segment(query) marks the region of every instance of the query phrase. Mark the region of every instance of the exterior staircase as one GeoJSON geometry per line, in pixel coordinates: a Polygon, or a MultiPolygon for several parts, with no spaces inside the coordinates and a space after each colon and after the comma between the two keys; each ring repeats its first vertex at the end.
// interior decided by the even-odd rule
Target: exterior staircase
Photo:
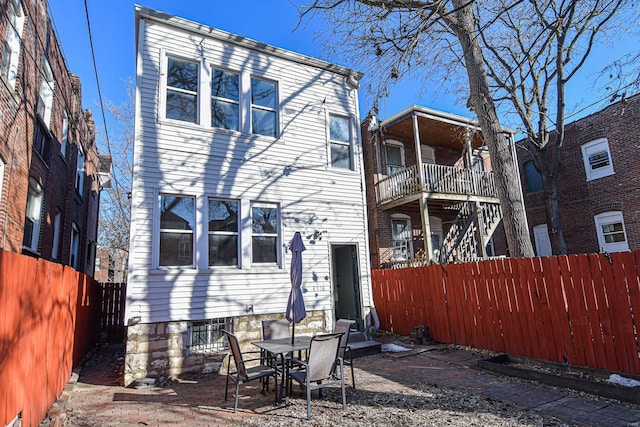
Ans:
{"type": "Polygon", "coordinates": [[[439,262],[443,264],[458,262],[472,262],[483,258],[482,250],[488,243],[502,217],[499,203],[473,202],[464,202],[452,207],[459,210],[457,217],[444,238],[439,251],[440,255],[439,262]],[[481,237],[481,242],[478,238],[479,233],[481,237]],[[477,215],[475,210],[474,204],[477,208],[477,215]]]}

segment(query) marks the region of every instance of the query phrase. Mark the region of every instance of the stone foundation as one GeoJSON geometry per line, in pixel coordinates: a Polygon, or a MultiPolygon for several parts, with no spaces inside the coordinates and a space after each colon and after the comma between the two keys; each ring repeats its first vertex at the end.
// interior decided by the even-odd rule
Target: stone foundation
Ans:
{"type": "MultiPolygon", "coordinates": [[[[125,353],[124,385],[128,386],[137,379],[148,377],[158,379],[179,377],[184,374],[206,374],[219,372],[226,361],[227,351],[223,351],[206,354],[187,354],[188,328],[189,322],[185,321],[131,325],[127,327],[127,336],[125,353]]],[[[243,350],[258,350],[250,342],[261,340],[262,320],[284,318],[281,314],[276,314],[240,316],[233,318],[233,331],[240,341],[240,345],[243,350]]],[[[310,311],[302,322],[295,325],[295,335],[310,335],[326,332],[330,329],[331,321],[324,311],[310,311]]]]}

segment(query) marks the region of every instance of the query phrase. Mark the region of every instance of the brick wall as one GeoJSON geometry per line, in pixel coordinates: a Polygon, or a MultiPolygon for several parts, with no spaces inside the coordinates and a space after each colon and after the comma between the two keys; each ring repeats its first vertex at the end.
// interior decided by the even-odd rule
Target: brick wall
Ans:
{"type": "MultiPolygon", "coordinates": [[[[43,0],[23,0],[24,25],[22,30],[17,82],[14,90],[4,76],[0,76],[0,157],[5,164],[2,191],[0,195],[0,247],[13,252],[19,252],[69,265],[72,223],[76,223],[80,231],[79,270],[89,274],[93,274],[93,252],[97,235],[97,217],[99,197],[96,175],[97,157],[93,122],[82,109],[80,78],[69,73],[48,16],[47,3],[43,0]],[[26,205],[30,177],[43,188],[40,234],[37,250],[33,251],[23,248],[23,241],[26,205]],[[45,124],[36,112],[45,58],[47,58],[53,75],[53,97],[50,122],[45,124]],[[85,174],[85,187],[80,195],[75,192],[76,165],[78,146],[83,147],[86,157],[85,174]],[[57,257],[53,257],[54,221],[57,211],[62,215],[57,257]],[[68,142],[65,151],[61,151],[65,111],[69,120],[68,142]],[[33,149],[38,134],[38,144],[43,141],[46,147],[41,154],[33,149]]],[[[3,49],[7,28],[7,6],[3,0],[0,15],[0,49],[3,49]]]]}
{"type": "MultiPolygon", "coordinates": [[[[630,250],[640,249],[640,186],[638,182],[640,175],[640,95],[635,95],[623,101],[620,101],[584,118],[566,125],[565,140],[561,153],[558,175],[558,187],[561,223],[569,253],[591,253],[600,251],[594,220],[594,215],[611,210],[622,211],[630,250]],[[581,145],[599,138],[607,138],[615,174],[587,182],[581,149],[581,145]]],[[[521,148],[517,150],[524,189],[529,228],[545,223],[545,202],[542,192],[528,194],[522,165],[531,159],[530,153],[521,148]]]]}

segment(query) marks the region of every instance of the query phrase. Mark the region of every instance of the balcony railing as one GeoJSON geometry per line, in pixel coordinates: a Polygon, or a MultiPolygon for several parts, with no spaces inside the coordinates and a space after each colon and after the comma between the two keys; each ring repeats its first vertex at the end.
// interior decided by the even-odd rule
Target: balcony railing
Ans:
{"type": "Polygon", "coordinates": [[[417,165],[413,165],[385,178],[376,184],[376,193],[378,206],[424,192],[429,193],[429,197],[434,198],[465,199],[471,196],[488,199],[498,197],[493,174],[487,172],[433,164],[423,164],[424,188],[421,189],[417,165]]]}

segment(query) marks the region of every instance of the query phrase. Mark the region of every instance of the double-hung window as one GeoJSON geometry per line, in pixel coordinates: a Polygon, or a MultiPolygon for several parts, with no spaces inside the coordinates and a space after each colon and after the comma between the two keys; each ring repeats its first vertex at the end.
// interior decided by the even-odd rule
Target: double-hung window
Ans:
{"type": "Polygon", "coordinates": [[[615,252],[627,251],[629,249],[622,212],[618,211],[611,211],[599,214],[594,217],[599,244],[602,251],[615,252]]]}
{"type": "Polygon", "coordinates": [[[277,84],[273,82],[257,78],[251,78],[251,118],[252,122],[251,133],[273,137],[277,137],[278,133],[278,120],[277,107],[278,103],[277,84]]]}
{"type": "Polygon", "coordinates": [[[240,116],[239,87],[240,75],[222,70],[214,69],[212,75],[211,120],[211,126],[238,131],[240,128],[240,116]]]}
{"type": "Polygon", "coordinates": [[[36,253],[38,249],[42,212],[42,203],[43,193],[42,188],[32,177],[29,182],[25,220],[23,239],[23,246],[36,253]]]}
{"type": "Polygon", "coordinates": [[[404,161],[404,154],[403,145],[398,145],[386,143],[385,146],[386,161],[387,169],[387,175],[392,175],[404,169],[405,166],[404,161]]]}
{"type": "Polygon", "coordinates": [[[24,22],[24,15],[20,0],[8,0],[6,8],[7,10],[7,27],[4,42],[2,49],[2,55],[0,59],[0,74],[6,78],[12,89],[15,89],[19,60],[19,55],[21,43],[20,37],[24,22]]]}
{"type": "Polygon", "coordinates": [[[66,159],[66,151],[68,143],[69,124],[69,120],[67,112],[65,111],[64,113],[62,133],[61,140],[60,155],[64,158],[66,159]]]}
{"type": "Polygon", "coordinates": [[[587,181],[593,180],[614,174],[613,164],[611,158],[608,142],[609,141],[605,138],[600,139],[589,142],[581,146],[587,181]]]}
{"type": "Polygon", "coordinates": [[[54,80],[53,73],[47,58],[45,56],[43,67],[41,82],[38,97],[37,108],[37,112],[46,127],[49,128],[51,116],[53,96],[54,92],[54,80]]]}
{"type": "Polygon", "coordinates": [[[166,102],[166,118],[194,123],[198,123],[198,99],[199,63],[185,61],[172,58],[168,58],[167,63],[166,102]]]}
{"type": "Polygon", "coordinates": [[[278,264],[279,260],[278,254],[279,228],[279,211],[278,206],[274,204],[252,203],[251,209],[252,229],[252,263],[259,264],[278,264]]]}
{"type": "Polygon", "coordinates": [[[159,247],[159,267],[178,266],[194,266],[194,246],[195,202],[193,197],[185,197],[166,195],[160,195],[160,202],[159,247]]]}
{"type": "Polygon", "coordinates": [[[77,161],[76,168],[76,175],[75,186],[78,193],[82,198],[84,195],[84,188],[85,166],[85,155],[84,151],[80,145],[77,145],[78,149],[77,161]]]}
{"type": "Polygon", "coordinates": [[[72,225],[71,239],[70,258],[69,265],[77,270],[79,262],[79,256],[80,238],[79,227],[74,222],[72,225]]]}
{"type": "Polygon", "coordinates": [[[351,138],[351,128],[349,118],[330,114],[329,117],[329,137],[331,166],[338,168],[351,169],[351,138]]]}
{"type": "Polygon", "coordinates": [[[56,208],[56,211],[54,219],[54,227],[52,247],[51,254],[51,258],[56,261],[59,257],[59,242],[60,238],[61,220],[61,212],[59,208],[56,208]]]}
{"type": "Polygon", "coordinates": [[[214,199],[209,199],[208,206],[208,220],[209,266],[238,266],[238,224],[239,202],[234,200],[214,199]]]}

